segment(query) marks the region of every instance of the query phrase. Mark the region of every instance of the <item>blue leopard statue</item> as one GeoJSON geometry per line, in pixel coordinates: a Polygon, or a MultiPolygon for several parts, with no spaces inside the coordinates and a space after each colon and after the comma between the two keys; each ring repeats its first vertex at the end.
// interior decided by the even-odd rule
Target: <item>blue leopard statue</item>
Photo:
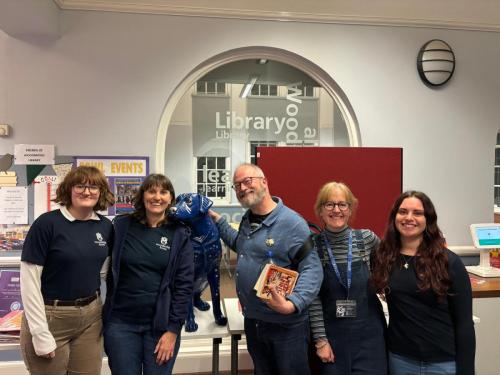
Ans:
{"type": "Polygon", "coordinates": [[[208,215],[208,210],[212,206],[213,202],[205,196],[195,193],[184,193],[177,197],[175,206],[171,207],[169,214],[169,218],[180,221],[187,225],[191,230],[190,238],[193,245],[195,269],[193,298],[189,307],[188,315],[185,326],[186,332],[193,332],[198,329],[193,310],[193,306],[202,311],[210,310],[210,305],[201,299],[201,295],[204,289],[209,285],[211,293],[214,319],[217,325],[224,326],[227,324],[227,318],[223,316],[220,306],[220,263],[222,251],[218,229],[211,219],[208,215]]]}

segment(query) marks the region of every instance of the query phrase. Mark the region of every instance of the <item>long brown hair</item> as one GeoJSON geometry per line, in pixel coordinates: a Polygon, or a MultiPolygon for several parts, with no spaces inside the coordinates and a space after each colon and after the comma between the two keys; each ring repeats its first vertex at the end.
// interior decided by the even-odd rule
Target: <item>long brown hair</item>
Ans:
{"type": "Polygon", "coordinates": [[[401,240],[399,232],[396,228],[395,219],[400,206],[405,199],[413,197],[419,199],[422,203],[426,220],[426,227],[423,233],[423,238],[417,250],[415,258],[415,265],[419,291],[425,291],[431,289],[435,292],[439,299],[444,299],[451,284],[448,269],[448,259],[445,250],[445,240],[437,224],[437,215],[433,203],[427,195],[418,191],[407,191],[396,200],[391,210],[384,237],[372,260],[372,271],[371,282],[377,292],[382,293],[389,291],[389,280],[391,272],[400,261],[401,240]]]}

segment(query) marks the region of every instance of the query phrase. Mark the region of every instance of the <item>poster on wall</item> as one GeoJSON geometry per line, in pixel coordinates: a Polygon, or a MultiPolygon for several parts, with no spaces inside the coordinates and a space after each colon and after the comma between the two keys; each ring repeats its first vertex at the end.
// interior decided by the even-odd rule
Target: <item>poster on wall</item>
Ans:
{"type": "Polygon", "coordinates": [[[108,180],[111,191],[115,194],[116,204],[108,209],[107,216],[113,216],[133,211],[132,198],[142,182],[149,173],[149,157],[103,157],[75,156],[75,166],[83,165],[96,167],[104,173],[108,180]]]}
{"type": "Polygon", "coordinates": [[[26,186],[22,186],[18,187],[0,187],[0,224],[28,224],[28,190],[26,186]]]}
{"type": "Polygon", "coordinates": [[[57,203],[53,202],[56,196],[56,191],[60,181],[58,176],[48,176],[40,175],[35,178],[33,182],[34,190],[34,221],[42,214],[56,209],[60,207],[57,203]]]}
{"type": "Polygon", "coordinates": [[[22,310],[22,304],[20,290],[20,271],[16,268],[0,268],[0,332],[18,332],[21,326],[22,310]]]}
{"type": "Polygon", "coordinates": [[[144,179],[138,178],[115,178],[115,190],[114,192],[116,200],[115,207],[115,215],[129,213],[133,212],[134,208],[132,203],[132,199],[138,190],[143,180],[144,179]]]}
{"type": "Polygon", "coordinates": [[[29,229],[29,225],[10,225],[0,224],[0,257],[4,255],[19,255],[20,251],[22,250],[25,239],[29,229]]]}

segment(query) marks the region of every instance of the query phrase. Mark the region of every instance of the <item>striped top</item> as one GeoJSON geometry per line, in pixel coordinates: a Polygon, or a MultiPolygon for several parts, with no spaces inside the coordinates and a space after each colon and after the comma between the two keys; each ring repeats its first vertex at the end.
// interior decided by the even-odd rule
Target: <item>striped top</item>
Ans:
{"type": "MultiPolygon", "coordinates": [[[[353,246],[352,250],[353,256],[353,262],[359,261],[364,257],[370,255],[371,251],[377,248],[380,242],[379,238],[371,230],[365,229],[359,230],[352,230],[352,236],[353,246]],[[359,243],[359,239],[355,232],[361,233],[363,243],[359,243]]],[[[327,229],[322,233],[326,234],[327,239],[331,247],[336,263],[341,264],[347,263],[348,244],[350,228],[348,227],[339,232],[332,232],[327,229]]],[[[320,257],[323,266],[330,263],[329,255],[327,251],[319,251],[320,257]]],[[[319,236],[318,240],[320,245],[325,249],[323,236],[319,236]]]]}
{"type": "MultiPolygon", "coordinates": [[[[380,240],[377,235],[370,230],[365,229],[359,230],[352,230],[352,248],[353,262],[361,261],[364,257],[367,261],[371,252],[375,250],[379,246],[380,240]]],[[[349,235],[351,228],[347,227],[339,232],[333,232],[325,229],[323,233],[326,234],[327,239],[331,247],[336,263],[341,264],[347,263],[347,259],[349,235]]],[[[315,341],[327,339],[325,330],[323,312],[321,299],[318,295],[311,304],[309,308],[310,323],[313,340],[315,341]]],[[[324,268],[330,266],[330,257],[324,246],[324,236],[318,236],[317,240],[319,245],[323,251],[319,250],[320,259],[324,268]]]]}

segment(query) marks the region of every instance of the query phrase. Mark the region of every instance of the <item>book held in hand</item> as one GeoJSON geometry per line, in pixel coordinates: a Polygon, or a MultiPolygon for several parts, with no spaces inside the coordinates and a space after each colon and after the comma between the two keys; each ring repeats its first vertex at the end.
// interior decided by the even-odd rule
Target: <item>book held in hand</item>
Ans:
{"type": "Polygon", "coordinates": [[[281,267],[272,263],[267,263],[263,269],[254,287],[256,291],[257,296],[264,299],[271,299],[271,294],[270,287],[275,287],[278,293],[284,296],[291,294],[293,290],[299,275],[296,271],[281,267]]]}

